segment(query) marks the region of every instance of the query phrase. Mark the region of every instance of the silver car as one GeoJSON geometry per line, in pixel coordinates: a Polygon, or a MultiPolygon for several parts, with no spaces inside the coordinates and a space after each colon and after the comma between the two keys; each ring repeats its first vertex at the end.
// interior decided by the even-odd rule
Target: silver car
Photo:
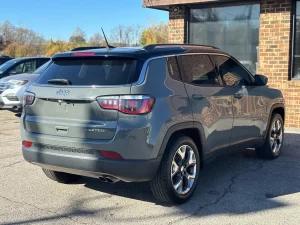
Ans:
{"type": "Polygon", "coordinates": [[[38,77],[42,74],[49,65],[51,61],[49,61],[43,65],[33,72],[33,74],[22,74],[5,77],[1,79],[0,80],[0,109],[11,109],[18,110],[22,108],[23,100],[23,95],[26,90],[30,85],[36,81],[38,77]]]}

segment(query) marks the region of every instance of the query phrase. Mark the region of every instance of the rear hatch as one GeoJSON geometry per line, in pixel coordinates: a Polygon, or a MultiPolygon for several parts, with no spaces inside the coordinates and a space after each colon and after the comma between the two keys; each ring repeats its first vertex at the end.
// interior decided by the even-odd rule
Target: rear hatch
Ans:
{"type": "Polygon", "coordinates": [[[34,93],[35,99],[32,105],[27,105],[24,107],[25,117],[24,117],[26,129],[31,132],[56,136],[62,136],[74,138],[95,139],[109,140],[113,138],[116,132],[118,121],[118,111],[114,110],[109,110],[101,108],[97,100],[98,96],[111,96],[126,95],[130,94],[131,84],[137,80],[140,74],[140,70],[137,65],[139,60],[132,58],[95,56],[90,57],[84,56],[76,57],[62,57],[54,58],[52,63],[37,81],[27,91],[34,93]]]}

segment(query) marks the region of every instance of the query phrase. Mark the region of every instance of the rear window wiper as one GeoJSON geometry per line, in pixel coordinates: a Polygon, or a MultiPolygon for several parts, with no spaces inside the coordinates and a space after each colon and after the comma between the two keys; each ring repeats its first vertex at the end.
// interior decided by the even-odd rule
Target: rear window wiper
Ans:
{"type": "Polygon", "coordinates": [[[66,79],[51,79],[47,81],[49,84],[66,85],[72,85],[71,81],[70,81],[66,79]]]}

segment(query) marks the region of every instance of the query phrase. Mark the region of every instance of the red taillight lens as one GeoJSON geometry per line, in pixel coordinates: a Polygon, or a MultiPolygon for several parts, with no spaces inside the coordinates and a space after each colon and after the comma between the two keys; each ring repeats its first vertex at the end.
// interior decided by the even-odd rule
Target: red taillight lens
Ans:
{"type": "Polygon", "coordinates": [[[120,100],[120,104],[119,111],[120,111],[127,114],[145,114],[150,112],[152,108],[154,101],[154,99],[148,96],[133,96],[133,98],[126,98],[128,97],[122,98],[121,96],[120,100]]]}
{"type": "Polygon", "coordinates": [[[149,96],[144,96],[140,95],[140,96],[133,95],[131,96],[116,96],[102,97],[98,97],[97,100],[100,106],[104,109],[117,110],[123,113],[128,114],[138,115],[141,114],[146,114],[150,112],[153,106],[154,102],[154,98],[153,98],[149,96]]]}
{"type": "Polygon", "coordinates": [[[77,53],[73,53],[72,56],[76,56],[81,57],[79,56],[83,57],[88,56],[93,56],[96,54],[93,52],[79,52],[77,53]]]}
{"type": "Polygon", "coordinates": [[[32,142],[28,141],[23,141],[22,144],[24,147],[29,148],[32,146],[32,142]]]}
{"type": "Polygon", "coordinates": [[[23,103],[24,107],[26,105],[32,105],[35,99],[35,94],[30,92],[25,92],[23,96],[23,103]]]}
{"type": "Polygon", "coordinates": [[[116,159],[120,160],[123,159],[121,155],[115,152],[109,151],[100,151],[101,155],[105,158],[110,159],[116,159]]]}
{"type": "Polygon", "coordinates": [[[111,96],[109,97],[98,97],[97,100],[100,106],[104,109],[118,110],[119,108],[119,97],[117,96],[111,96]]]}

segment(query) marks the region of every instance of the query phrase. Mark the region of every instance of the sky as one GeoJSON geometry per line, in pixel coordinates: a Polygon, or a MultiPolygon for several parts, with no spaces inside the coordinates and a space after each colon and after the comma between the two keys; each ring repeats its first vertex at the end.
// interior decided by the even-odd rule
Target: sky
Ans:
{"type": "Polygon", "coordinates": [[[1,4],[0,23],[8,21],[17,26],[22,26],[33,30],[42,35],[47,39],[59,40],[57,39],[68,40],[75,28],[79,27],[86,33],[88,38],[96,32],[100,32],[102,26],[108,36],[111,29],[120,24],[128,25],[139,24],[145,26],[149,25],[149,20],[154,20],[158,22],[162,21],[167,22],[168,18],[168,13],[164,11],[142,8],[142,0],[56,0],[2,0],[1,4]]]}

